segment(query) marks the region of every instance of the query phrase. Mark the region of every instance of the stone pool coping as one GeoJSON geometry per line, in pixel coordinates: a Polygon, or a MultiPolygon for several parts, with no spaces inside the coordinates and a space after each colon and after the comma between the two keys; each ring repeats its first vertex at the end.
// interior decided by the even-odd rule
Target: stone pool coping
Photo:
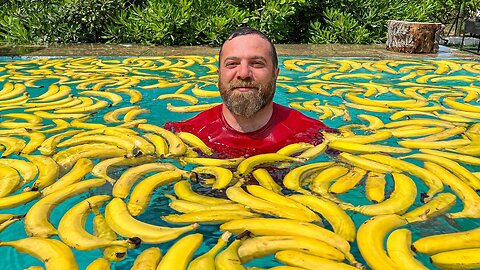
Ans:
{"type": "MultiPolygon", "coordinates": [[[[0,56],[125,56],[140,57],[157,56],[180,55],[217,55],[219,47],[201,46],[178,46],[174,47],[160,46],[147,46],[131,44],[77,44],[61,45],[39,46],[27,46],[19,45],[15,46],[0,44],[0,56]]],[[[325,57],[345,57],[378,58],[382,59],[397,58],[452,58],[476,60],[480,61],[480,55],[444,46],[440,46],[439,52],[435,54],[410,54],[387,51],[385,44],[363,45],[323,44],[276,44],[277,51],[280,56],[302,56],[325,57]]]]}

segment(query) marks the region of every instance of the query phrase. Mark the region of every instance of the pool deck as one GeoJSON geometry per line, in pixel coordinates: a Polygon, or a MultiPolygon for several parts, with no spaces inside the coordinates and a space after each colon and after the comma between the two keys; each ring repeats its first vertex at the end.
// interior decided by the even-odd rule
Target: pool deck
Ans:
{"type": "MultiPolygon", "coordinates": [[[[214,55],[218,53],[218,47],[200,46],[179,46],[175,47],[155,46],[147,46],[128,44],[123,45],[111,44],[77,44],[45,46],[10,46],[0,44],[0,56],[123,56],[140,57],[157,56],[180,55],[214,55]]],[[[480,55],[444,46],[440,46],[439,52],[435,54],[415,54],[399,53],[386,50],[385,44],[365,45],[317,44],[276,44],[278,55],[283,56],[302,56],[325,57],[353,57],[385,59],[404,58],[451,58],[475,60],[480,61],[480,55]]]]}

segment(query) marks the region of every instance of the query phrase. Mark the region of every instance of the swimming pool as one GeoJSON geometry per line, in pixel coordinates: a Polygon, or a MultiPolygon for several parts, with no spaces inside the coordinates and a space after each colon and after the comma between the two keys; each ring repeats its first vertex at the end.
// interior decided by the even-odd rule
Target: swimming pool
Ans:
{"type": "MultiPolygon", "coordinates": [[[[424,204],[422,194],[446,192],[456,195],[454,202],[449,204],[439,216],[402,226],[412,231],[413,241],[428,235],[470,230],[479,226],[480,208],[470,216],[452,219],[444,214],[462,211],[463,204],[457,190],[442,184],[443,192],[438,186],[439,180],[428,182],[433,172],[424,170],[424,161],[439,165],[475,188],[478,180],[478,161],[474,157],[479,155],[480,107],[477,103],[480,91],[480,62],[456,59],[389,59],[280,57],[280,70],[275,101],[302,111],[309,116],[321,119],[326,125],[339,129],[345,138],[354,138],[350,141],[328,136],[330,146],[357,157],[366,154],[384,154],[379,163],[413,179],[417,191],[406,212],[424,204]],[[451,154],[446,158],[455,162],[450,167],[442,160],[434,159],[443,153],[451,154]],[[389,157],[393,157],[395,164],[385,165],[389,157]],[[406,162],[422,169],[419,173],[406,162]]],[[[221,101],[216,89],[216,56],[210,55],[135,58],[131,57],[11,58],[0,58],[0,108],[2,115],[0,123],[4,160],[21,160],[35,162],[17,154],[21,150],[36,156],[51,155],[60,165],[60,176],[70,171],[79,157],[70,152],[78,142],[52,149],[33,144],[37,135],[39,141],[73,130],[86,131],[118,126],[135,131],[147,143],[151,140],[144,136],[147,132],[138,127],[144,123],[162,127],[166,121],[187,119],[221,101]]],[[[176,212],[168,206],[170,199],[163,194],[175,194],[172,182],[156,189],[146,211],[138,216],[139,220],[162,226],[177,227],[158,218],[176,212]]],[[[307,163],[334,161],[334,165],[343,165],[345,173],[356,168],[377,172],[370,175],[385,176],[385,200],[391,198],[395,182],[390,171],[381,171],[378,163],[365,164],[357,160],[346,157],[336,158],[324,154],[311,159],[307,163]]],[[[93,195],[112,194],[112,185],[106,184],[68,199],[52,209],[50,221],[56,228],[64,214],[75,205],[93,195]]],[[[355,187],[334,197],[329,191],[324,196],[357,206],[374,204],[366,196],[366,173],[355,187]]],[[[9,269],[21,269],[42,263],[29,255],[22,254],[13,248],[1,247],[2,263],[9,269]]],[[[98,143],[110,143],[92,140],[87,143],[104,150],[90,155],[94,166],[101,160],[126,155],[135,155],[138,145],[121,149],[104,148],[98,143]]],[[[165,254],[176,239],[159,244],[144,243],[139,249],[129,249],[125,259],[111,264],[113,269],[130,269],[140,251],[158,245],[165,254]]],[[[214,245],[221,233],[218,225],[201,224],[196,231],[204,235],[203,242],[195,256],[202,254],[214,245]]],[[[1,241],[11,241],[27,237],[24,221],[18,221],[1,232],[1,241]]],[[[72,249],[80,269],[85,269],[88,264],[102,255],[101,250],[83,251],[72,249]]],[[[40,199],[36,198],[15,207],[5,207],[0,213],[26,214],[40,199]]],[[[362,213],[361,209],[346,209],[357,230],[371,215],[362,213]]],[[[247,266],[270,267],[281,264],[271,255],[248,262],[247,266]]],[[[108,176],[117,180],[128,170],[127,165],[109,171],[108,176]]],[[[39,178],[34,175],[23,186],[13,190],[11,194],[19,194],[39,178]]],[[[193,182],[194,190],[211,195],[210,186],[193,182]]],[[[365,264],[355,240],[350,246],[356,259],[365,264]]],[[[417,258],[429,268],[434,268],[426,254],[419,253],[417,258]]],[[[157,159],[181,167],[178,156],[157,159]]],[[[93,213],[86,220],[86,229],[92,233],[93,213]]],[[[187,163],[184,169],[189,171],[198,165],[187,163]]],[[[332,225],[323,217],[326,229],[333,230],[332,225]]],[[[140,175],[141,180],[153,175],[154,171],[140,175]]],[[[329,187],[336,178],[325,179],[329,187]]],[[[90,171],[84,179],[96,178],[90,171]]],[[[284,188],[284,194],[297,193],[284,188]]],[[[64,142],[75,134],[71,133],[62,140],[64,142]]],[[[105,214],[105,205],[99,211],[105,214]]],[[[52,238],[60,239],[54,232],[52,238]]],[[[291,167],[298,167],[304,164],[295,164],[291,167]]]]}

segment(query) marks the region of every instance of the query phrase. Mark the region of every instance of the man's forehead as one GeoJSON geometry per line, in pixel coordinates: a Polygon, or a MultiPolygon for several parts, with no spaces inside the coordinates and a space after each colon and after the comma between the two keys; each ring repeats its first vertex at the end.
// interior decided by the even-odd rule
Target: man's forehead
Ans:
{"type": "Polygon", "coordinates": [[[225,56],[228,57],[232,55],[240,54],[249,52],[253,50],[257,52],[252,57],[265,57],[264,55],[258,54],[264,52],[270,55],[271,53],[271,48],[269,42],[265,39],[258,35],[254,34],[250,34],[248,35],[236,36],[232,38],[227,40],[224,44],[222,49],[221,56],[225,56]]]}

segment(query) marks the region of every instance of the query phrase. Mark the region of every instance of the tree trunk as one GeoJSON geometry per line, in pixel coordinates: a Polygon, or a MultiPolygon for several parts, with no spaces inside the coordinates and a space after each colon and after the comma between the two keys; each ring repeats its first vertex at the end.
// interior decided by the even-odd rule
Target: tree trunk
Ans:
{"type": "Polygon", "coordinates": [[[438,23],[408,22],[403,21],[390,20],[386,22],[388,27],[387,40],[387,50],[410,53],[434,53],[438,52],[438,44],[440,36],[444,28],[444,24],[438,23]]]}

